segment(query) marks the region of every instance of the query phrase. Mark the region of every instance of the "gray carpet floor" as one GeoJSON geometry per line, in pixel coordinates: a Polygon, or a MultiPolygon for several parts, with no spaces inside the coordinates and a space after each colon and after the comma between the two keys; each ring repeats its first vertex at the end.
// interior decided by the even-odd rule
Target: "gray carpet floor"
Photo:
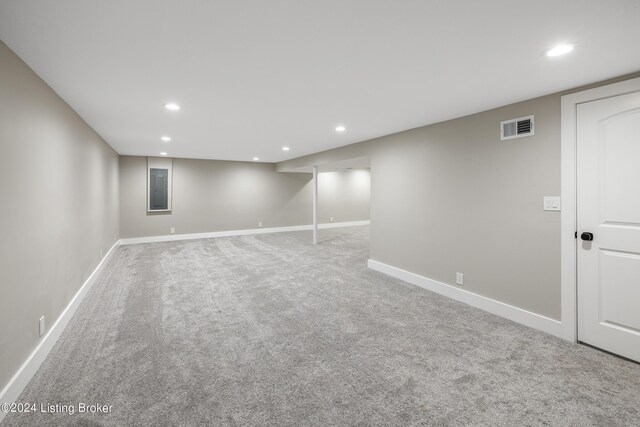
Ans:
{"type": "Polygon", "coordinates": [[[246,425],[259,426],[408,425],[488,425],[621,426],[640,425],[640,365],[590,348],[572,344],[367,269],[369,227],[321,231],[321,245],[311,246],[309,233],[301,232],[149,244],[120,247],[77,311],[67,329],[18,401],[71,405],[80,402],[113,405],[109,414],[8,414],[2,427],[31,425],[144,426],[246,425]]]}

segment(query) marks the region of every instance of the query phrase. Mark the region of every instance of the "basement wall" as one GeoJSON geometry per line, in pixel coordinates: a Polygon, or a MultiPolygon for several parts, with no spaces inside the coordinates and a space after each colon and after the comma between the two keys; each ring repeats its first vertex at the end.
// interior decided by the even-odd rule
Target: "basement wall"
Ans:
{"type": "MultiPolygon", "coordinates": [[[[258,222],[265,228],[312,224],[312,196],[311,173],[280,173],[275,171],[274,164],[265,163],[183,159],[173,159],[173,192],[172,213],[147,213],[147,157],[121,156],[120,161],[120,182],[121,226],[122,238],[129,238],[168,235],[172,226],[177,234],[186,234],[259,228],[258,222]]],[[[320,173],[318,181],[319,197],[319,223],[329,223],[332,216],[334,222],[369,220],[370,172],[364,169],[320,173]]]]}
{"type": "Polygon", "coordinates": [[[118,154],[77,115],[64,101],[4,44],[0,43],[0,186],[2,236],[0,240],[0,391],[4,388],[42,339],[39,335],[39,317],[45,316],[46,333],[119,237],[118,154]]]}

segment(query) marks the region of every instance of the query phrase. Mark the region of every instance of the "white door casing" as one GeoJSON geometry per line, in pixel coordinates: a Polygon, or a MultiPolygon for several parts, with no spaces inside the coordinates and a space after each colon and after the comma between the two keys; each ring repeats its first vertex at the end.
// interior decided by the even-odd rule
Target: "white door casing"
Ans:
{"type": "Polygon", "coordinates": [[[577,252],[578,340],[640,362],[640,91],[579,104],[577,108],[576,142],[577,190],[577,229],[578,233],[577,252]],[[593,241],[581,240],[582,232],[593,232],[593,241]]]}
{"type": "Polygon", "coordinates": [[[577,283],[577,251],[582,241],[575,238],[573,234],[577,231],[576,180],[576,149],[577,109],[580,104],[640,91],[640,78],[634,78],[623,81],[568,94],[561,97],[561,190],[562,202],[561,225],[561,336],[571,342],[578,342],[577,283]]]}

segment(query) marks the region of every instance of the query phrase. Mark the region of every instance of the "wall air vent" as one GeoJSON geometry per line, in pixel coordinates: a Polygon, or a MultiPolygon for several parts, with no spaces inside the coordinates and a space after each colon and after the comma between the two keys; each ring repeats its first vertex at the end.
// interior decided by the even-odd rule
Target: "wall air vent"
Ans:
{"type": "Polygon", "coordinates": [[[508,120],[501,122],[501,140],[506,140],[510,139],[523,137],[530,136],[534,135],[534,116],[532,115],[530,116],[508,120]]]}

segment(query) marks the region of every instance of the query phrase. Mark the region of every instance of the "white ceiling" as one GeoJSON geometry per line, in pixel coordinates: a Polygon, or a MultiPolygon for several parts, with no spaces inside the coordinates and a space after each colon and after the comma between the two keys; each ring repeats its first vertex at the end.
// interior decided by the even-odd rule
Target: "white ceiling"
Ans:
{"type": "Polygon", "coordinates": [[[424,125],[640,70],[640,2],[636,0],[466,0],[269,0],[198,1],[193,0],[1,0],[0,5],[0,37],[121,154],[155,155],[164,150],[171,156],[209,159],[279,161],[424,125]],[[578,43],[575,51],[564,57],[552,59],[539,55],[544,49],[565,41],[578,43]],[[163,110],[164,102],[177,101],[183,109],[175,114],[163,110]],[[337,124],[344,124],[348,130],[340,135],[333,130],[337,124]],[[174,139],[169,144],[159,141],[165,133],[174,139]],[[280,149],[285,145],[292,147],[288,153],[280,149]]]}

